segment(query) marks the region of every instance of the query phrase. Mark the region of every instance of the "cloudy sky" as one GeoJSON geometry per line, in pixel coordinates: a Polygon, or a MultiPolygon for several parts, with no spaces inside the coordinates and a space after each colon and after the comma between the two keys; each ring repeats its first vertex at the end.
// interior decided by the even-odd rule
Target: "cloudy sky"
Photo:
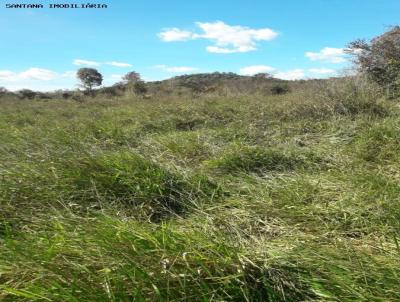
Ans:
{"type": "Polygon", "coordinates": [[[35,0],[31,1],[0,0],[0,86],[13,90],[24,88],[47,90],[75,88],[77,83],[75,72],[81,67],[94,67],[104,75],[104,84],[109,85],[119,81],[122,75],[133,70],[138,71],[147,81],[163,79],[180,74],[221,71],[250,75],[261,72],[268,72],[281,79],[323,78],[339,74],[350,65],[342,50],[348,42],[358,38],[371,38],[387,30],[389,26],[399,24],[400,0],[264,0],[167,0],[151,1],[100,0],[93,2],[108,4],[108,9],[16,9],[6,8],[6,4],[21,3],[42,3],[45,7],[50,3],[82,3],[74,0],[64,1],[35,0]]]}

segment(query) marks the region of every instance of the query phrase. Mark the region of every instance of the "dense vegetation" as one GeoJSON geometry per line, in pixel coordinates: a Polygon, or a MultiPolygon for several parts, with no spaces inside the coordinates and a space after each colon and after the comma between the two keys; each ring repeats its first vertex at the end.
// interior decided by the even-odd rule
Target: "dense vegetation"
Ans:
{"type": "Polygon", "coordinates": [[[368,75],[370,79],[386,89],[388,96],[396,96],[400,95],[400,26],[393,26],[385,33],[368,41],[361,39],[351,42],[347,51],[354,55],[355,62],[360,72],[368,75]]]}
{"type": "Polygon", "coordinates": [[[237,77],[208,80],[205,74],[198,81],[185,77],[148,85],[149,97],[127,92],[124,87],[115,95],[103,91],[94,97],[80,97],[78,101],[68,97],[30,100],[5,93],[0,100],[0,301],[400,301],[400,127],[400,111],[395,99],[387,100],[378,88],[361,78],[350,78],[315,81],[284,82],[268,79],[237,77]],[[192,89],[193,83],[201,83],[200,90],[192,89]],[[284,88],[282,93],[273,93],[277,86],[284,88]]]}

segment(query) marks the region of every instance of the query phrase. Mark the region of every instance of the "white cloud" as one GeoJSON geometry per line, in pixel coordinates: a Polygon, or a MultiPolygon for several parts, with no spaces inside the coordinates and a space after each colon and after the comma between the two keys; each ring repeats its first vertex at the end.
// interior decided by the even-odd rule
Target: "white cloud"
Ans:
{"type": "Polygon", "coordinates": [[[31,68],[19,74],[20,77],[24,79],[30,79],[46,81],[52,80],[56,79],[59,75],[55,72],[50,70],[38,68],[31,68]]]}
{"type": "MultiPolygon", "coordinates": [[[[76,76],[76,71],[72,71],[56,72],[51,70],[34,67],[23,71],[18,72],[7,70],[0,70],[0,87],[4,87],[12,91],[23,89],[29,89],[39,91],[48,91],[60,89],[74,89],[78,83],[76,76]]],[[[110,75],[105,75],[104,80],[105,84],[112,84],[121,80],[122,74],[112,74],[110,75]]]]}
{"type": "Polygon", "coordinates": [[[110,77],[111,79],[116,80],[121,80],[123,76],[122,74],[112,74],[110,77]]]}
{"type": "Polygon", "coordinates": [[[244,75],[252,76],[258,73],[270,73],[274,71],[276,69],[274,68],[269,66],[263,65],[251,65],[253,66],[248,66],[240,69],[239,74],[244,75]]]}
{"type": "Polygon", "coordinates": [[[250,65],[252,66],[247,66],[242,68],[239,70],[239,74],[244,75],[252,76],[258,73],[269,73],[275,78],[287,80],[294,80],[303,79],[306,77],[305,72],[303,69],[296,69],[285,71],[280,71],[273,67],[265,65],[250,65]]]}
{"type": "Polygon", "coordinates": [[[168,42],[177,41],[186,41],[192,39],[206,39],[212,41],[215,45],[207,46],[206,51],[213,53],[242,53],[257,50],[257,41],[268,41],[277,37],[278,33],[268,28],[254,29],[242,26],[232,26],[220,21],[214,22],[197,22],[196,25],[203,31],[200,34],[181,30],[177,28],[168,29],[158,34],[162,41],[168,42]]]}
{"type": "Polygon", "coordinates": [[[335,74],[336,72],[337,71],[333,69],[323,68],[312,68],[308,70],[310,71],[309,72],[313,73],[314,74],[322,75],[335,74]]]}
{"type": "Polygon", "coordinates": [[[53,71],[45,69],[39,68],[30,68],[25,71],[19,72],[14,72],[6,70],[0,70],[0,80],[14,82],[22,80],[35,80],[48,81],[53,80],[59,77],[59,76],[60,75],[53,71]]]}
{"type": "Polygon", "coordinates": [[[75,59],[73,63],[74,65],[81,66],[86,66],[97,67],[101,65],[101,63],[94,61],[83,60],[79,59],[75,59]]]}
{"type": "Polygon", "coordinates": [[[207,46],[206,49],[208,52],[213,53],[217,53],[224,54],[240,52],[234,49],[230,49],[216,46],[207,46]]]}
{"type": "Polygon", "coordinates": [[[16,78],[16,73],[6,70],[0,70],[0,80],[11,81],[16,78]]]}
{"type": "Polygon", "coordinates": [[[221,21],[210,23],[205,23],[197,22],[196,24],[203,30],[204,34],[199,35],[200,38],[208,39],[214,42],[216,46],[206,49],[210,52],[224,53],[233,52],[246,52],[256,50],[256,41],[266,41],[274,39],[279,34],[268,28],[258,29],[253,29],[241,26],[230,26],[221,21]]]}
{"type": "Polygon", "coordinates": [[[61,77],[68,78],[74,78],[76,77],[76,73],[78,72],[75,71],[65,71],[67,72],[63,72],[61,75],[61,77]]]}
{"type": "Polygon", "coordinates": [[[336,48],[326,47],[324,48],[318,52],[306,52],[305,55],[307,57],[311,60],[314,61],[326,61],[332,63],[341,63],[346,62],[345,54],[346,55],[344,48],[336,48]]]}
{"type": "Polygon", "coordinates": [[[164,29],[164,31],[158,34],[159,38],[163,41],[165,42],[180,41],[184,41],[189,40],[193,38],[193,33],[192,33],[188,31],[184,31],[177,28],[171,28],[167,29],[164,29]]]}
{"type": "Polygon", "coordinates": [[[6,70],[0,70],[0,85],[12,91],[23,89],[30,89],[38,91],[49,91],[58,89],[62,89],[73,88],[76,83],[75,76],[75,72],[69,71],[60,73],[46,69],[34,67],[21,72],[17,72],[6,70]]]}
{"type": "Polygon", "coordinates": [[[123,74],[112,74],[104,76],[103,86],[110,86],[118,82],[121,82],[122,80],[123,74]]]}
{"type": "Polygon", "coordinates": [[[295,70],[284,71],[278,72],[273,75],[276,79],[277,78],[285,80],[296,80],[303,79],[305,78],[305,74],[303,69],[293,69],[295,70]]]}
{"type": "Polygon", "coordinates": [[[107,62],[107,64],[112,66],[124,68],[128,67],[132,67],[132,65],[131,64],[127,63],[113,61],[111,62],[107,62]]]}
{"type": "Polygon", "coordinates": [[[181,66],[173,67],[165,65],[157,65],[153,67],[163,70],[163,71],[174,73],[179,73],[192,72],[198,70],[198,68],[193,67],[181,66]]]}
{"type": "Polygon", "coordinates": [[[99,67],[102,65],[108,65],[121,68],[132,67],[132,65],[128,63],[121,62],[115,61],[105,62],[105,63],[93,61],[77,59],[76,58],[73,62],[74,65],[80,66],[99,67]]]}

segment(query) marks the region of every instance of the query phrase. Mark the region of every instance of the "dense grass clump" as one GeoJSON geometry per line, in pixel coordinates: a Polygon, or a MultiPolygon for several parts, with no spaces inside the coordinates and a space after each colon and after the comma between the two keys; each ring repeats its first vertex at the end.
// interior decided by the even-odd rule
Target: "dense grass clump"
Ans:
{"type": "Polygon", "coordinates": [[[267,267],[260,263],[253,263],[243,255],[238,255],[237,250],[216,238],[211,240],[203,233],[196,231],[179,231],[167,224],[155,225],[145,225],[134,222],[123,222],[107,217],[91,221],[70,217],[46,222],[47,229],[33,234],[25,234],[17,241],[12,241],[10,237],[4,239],[2,251],[13,254],[15,258],[12,262],[1,254],[4,281],[12,276],[24,279],[27,283],[21,283],[16,279],[0,287],[6,301],[49,300],[57,300],[61,297],[73,299],[78,296],[80,301],[106,300],[127,301],[187,300],[207,301],[213,298],[241,301],[247,299],[254,301],[284,301],[284,295],[291,297],[305,297],[311,293],[298,291],[294,285],[286,283],[284,279],[290,278],[291,282],[299,282],[295,274],[283,267],[267,267]],[[23,262],[29,265],[29,276],[18,270],[11,272],[16,262],[23,262]],[[23,250],[36,250],[35,255],[26,255],[23,250]],[[283,289],[293,289],[293,292],[283,293],[283,289]],[[69,267],[72,260],[76,265],[69,267]]]}
{"type": "Polygon", "coordinates": [[[387,120],[386,122],[379,124],[367,125],[366,127],[358,136],[355,143],[356,149],[361,159],[372,162],[389,163],[394,161],[398,161],[400,149],[400,129],[397,120],[387,120]]]}
{"type": "Polygon", "coordinates": [[[283,150],[270,149],[257,147],[245,146],[235,146],[235,147],[223,153],[220,158],[207,162],[207,165],[220,171],[225,173],[252,172],[259,174],[270,172],[289,172],[301,167],[307,166],[308,162],[313,163],[314,160],[318,160],[321,164],[322,160],[316,158],[311,154],[304,154],[292,152],[286,152],[283,150]]]}
{"type": "Polygon", "coordinates": [[[80,95],[78,102],[67,95],[45,99],[21,99],[9,93],[0,98],[0,289],[0,301],[320,301],[399,301],[400,277],[400,182],[399,165],[400,113],[396,102],[385,100],[378,88],[359,78],[288,82],[254,77],[240,77],[229,74],[212,74],[212,81],[205,75],[199,75],[201,85],[197,85],[195,75],[147,85],[149,96],[131,95],[121,87],[97,92],[91,97],[80,95]],[[289,91],[283,94],[271,94],[273,85],[288,85],[289,91]]]}
{"type": "MultiPolygon", "coordinates": [[[[154,163],[132,152],[112,152],[114,153],[104,154],[71,164],[76,166],[70,167],[70,172],[74,174],[64,176],[70,179],[74,191],[79,191],[86,192],[93,188],[97,196],[103,199],[116,200],[126,205],[145,205],[151,213],[158,214],[164,212],[183,213],[184,209],[192,205],[196,204],[196,200],[202,195],[201,187],[196,187],[198,183],[191,183],[178,174],[170,172],[154,163]]],[[[87,195],[86,199],[91,197],[87,195]]]]}

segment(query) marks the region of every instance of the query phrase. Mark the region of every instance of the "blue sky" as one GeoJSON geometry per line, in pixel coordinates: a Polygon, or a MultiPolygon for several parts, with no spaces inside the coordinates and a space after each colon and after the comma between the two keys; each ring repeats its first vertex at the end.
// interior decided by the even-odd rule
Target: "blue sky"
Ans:
{"type": "Polygon", "coordinates": [[[76,70],[81,67],[95,67],[104,75],[104,84],[109,85],[120,80],[120,76],[132,70],[139,72],[145,80],[159,80],[185,73],[223,71],[250,75],[259,72],[268,72],[279,78],[289,79],[329,77],[341,73],[349,64],[342,50],[347,43],[357,38],[369,39],[387,30],[389,26],[400,23],[400,0],[281,0],[277,1],[265,0],[197,0],[143,1],[105,0],[92,2],[108,4],[108,9],[6,9],[6,3],[41,3],[46,6],[50,3],[82,3],[74,0],[63,1],[33,0],[28,1],[0,0],[0,86],[13,90],[24,88],[43,90],[52,90],[60,88],[75,88],[78,82],[75,77],[76,70]]]}

